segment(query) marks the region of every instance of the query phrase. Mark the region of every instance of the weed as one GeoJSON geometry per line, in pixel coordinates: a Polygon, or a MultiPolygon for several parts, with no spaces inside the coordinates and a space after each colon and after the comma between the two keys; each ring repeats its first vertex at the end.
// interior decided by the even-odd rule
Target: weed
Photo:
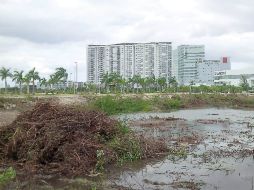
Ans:
{"type": "Polygon", "coordinates": [[[97,150],[96,155],[97,153],[97,162],[95,168],[97,172],[102,172],[104,170],[105,160],[105,155],[103,150],[97,150]]]}
{"type": "Polygon", "coordinates": [[[170,155],[181,159],[181,158],[186,159],[188,155],[188,154],[185,147],[181,147],[177,148],[171,148],[169,151],[170,155]]]}
{"type": "Polygon", "coordinates": [[[9,168],[4,171],[4,172],[0,174],[0,187],[3,186],[9,182],[16,178],[16,171],[11,167],[9,167],[9,168]]]}
{"type": "Polygon", "coordinates": [[[121,165],[125,162],[128,161],[134,161],[140,159],[141,159],[142,156],[141,147],[137,139],[132,135],[125,135],[124,137],[118,138],[120,137],[115,137],[109,144],[110,147],[116,152],[117,156],[117,163],[121,165]]]}

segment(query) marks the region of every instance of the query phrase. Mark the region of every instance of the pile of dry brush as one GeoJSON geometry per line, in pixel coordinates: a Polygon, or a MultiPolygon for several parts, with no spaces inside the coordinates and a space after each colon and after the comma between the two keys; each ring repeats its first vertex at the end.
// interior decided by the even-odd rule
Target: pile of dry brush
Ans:
{"type": "MultiPolygon", "coordinates": [[[[41,102],[36,104],[34,108],[30,111],[25,112],[19,115],[13,123],[0,129],[0,157],[2,165],[12,165],[19,169],[35,173],[73,175],[87,174],[96,167],[97,160],[97,150],[103,150],[106,159],[105,163],[109,164],[115,162],[117,154],[108,144],[109,141],[119,134],[118,121],[108,117],[104,113],[96,111],[86,111],[47,102],[41,102]]],[[[167,150],[166,145],[162,143],[148,141],[140,137],[136,137],[140,142],[142,153],[142,158],[147,157],[152,157],[156,154],[167,150]]]]}

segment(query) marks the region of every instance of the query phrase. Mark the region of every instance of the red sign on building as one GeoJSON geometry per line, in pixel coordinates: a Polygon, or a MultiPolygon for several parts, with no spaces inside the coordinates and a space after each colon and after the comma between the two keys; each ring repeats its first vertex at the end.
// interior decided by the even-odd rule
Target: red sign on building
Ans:
{"type": "Polygon", "coordinates": [[[226,57],[221,58],[223,59],[222,62],[223,63],[228,63],[228,58],[226,57]]]}

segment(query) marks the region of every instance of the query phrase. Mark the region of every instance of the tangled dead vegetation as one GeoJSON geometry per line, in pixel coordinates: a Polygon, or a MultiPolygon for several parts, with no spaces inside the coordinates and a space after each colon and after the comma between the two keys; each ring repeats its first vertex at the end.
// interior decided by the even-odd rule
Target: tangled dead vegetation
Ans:
{"type": "MultiPolygon", "coordinates": [[[[17,169],[24,170],[35,173],[71,175],[76,175],[87,174],[93,170],[98,163],[98,159],[102,160],[102,165],[107,164],[114,163],[120,155],[115,146],[110,146],[115,140],[124,138],[127,145],[119,144],[119,147],[123,146],[127,152],[132,150],[131,144],[127,141],[133,139],[133,135],[124,133],[120,126],[121,124],[117,121],[108,117],[103,112],[78,110],[74,108],[46,102],[41,102],[36,104],[34,108],[30,111],[25,112],[19,115],[13,123],[0,129],[0,157],[5,165],[14,165],[17,169]],[[98,158],[98,151],[103,152],[103,158],[98,158]]],[[[160,152],[165,152],[167,149],[166,144],[154,142],[152,143],[141,137],[135,137],[140,154],[139,158],[152,157],[160,152]]]]}

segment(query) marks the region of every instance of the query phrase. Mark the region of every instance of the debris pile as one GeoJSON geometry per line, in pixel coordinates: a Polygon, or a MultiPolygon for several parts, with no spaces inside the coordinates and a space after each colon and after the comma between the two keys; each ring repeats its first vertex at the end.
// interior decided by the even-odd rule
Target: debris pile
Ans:
{"type": "MultiPolygon", "coordinates": [[[[101,112],[95,111],[90,111],[78,110],[74,108],[46,102],[41,102],[36,104],[34,108],[30,111],[25,112],[18,116],[16,120],[11,124],[0,129],[0,153],[1,163],[11,164],[20,169],[36,173],[51,174],[76,175],[87,174],[96,167],[98,150],[102,150],[105,157],[105,163],[113,163],[117,156],[113,149],[108,145],[111,140],[120,134],[119,123],[115,120],[110,118],[101,112]]],[[[166,151],[166,146],[161,143],[155,143],[151,144],[151,142],[146,143],[146,139],[140,138],[136,138],[140,140],[140,146],[147,147],[143,150],[149,149],[149,152],[144,151],[142,157],[151,157],[159,151],[166,151]]]]}

